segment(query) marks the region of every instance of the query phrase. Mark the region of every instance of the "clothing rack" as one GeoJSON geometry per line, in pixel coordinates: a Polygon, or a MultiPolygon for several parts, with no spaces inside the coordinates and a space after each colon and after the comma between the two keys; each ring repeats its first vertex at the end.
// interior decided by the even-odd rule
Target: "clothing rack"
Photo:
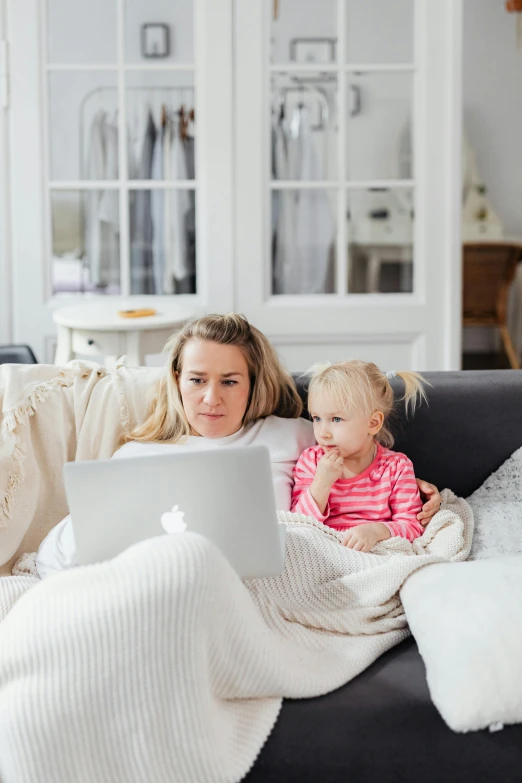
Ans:
{"type": "MultiPolygon", "coordinates": [[[[330,109],[328,99],[324,92],[318,88],[309,87],[308,90],[308,94],[313,94],[319,99],[320,111],[320,120],[318,124],[310,127],[313,130],[326,130],[328,123],[330,109]]],[[[277,108],[281,109],[287,95],[294,93],[304,97],[306,90],[303,86],[298,87],[282,87],[278,89],[279,96],[279,104],[277,108]]],[[[301,102],[297,105],[303,105],[301,102]]]]}
{"type": "Polygon", "coordinates": [[[318,100],[320,107],[320,122],[310,128],[315,131],[322,130],[326,130],[330,115],[330,106],[329,97],[324,85],[333,82],[329,74],[324,78],[306,78],[295,76],[290,77],[292,85],[277,87],[273,96],[278,102],[275,108],[282,110],[286,96],[290,94],[297,94],[304,97],[306,95],[314,95],[318,100]]]}
{"type": "MultiPolygon", "coordinates": [[[[105,109],[108,113],[111,109],[118,112],[118,106],[116,100],[109,110],[107,104],[103,105],[103,98],[108,95],[117,95],[118,90],[117,86],[101,86],[91,90],[84,95],[79,108],[79,145],[80,167],[80,178],[85,178],[86,140],[90,127],[90,122],[94,117],[98,109],[105,109]],[[91,106],[94,99],[99,102],[97,106],[91,106]]],[[[179,96],[179,107],[186,105],[188,109],[193,109],[193,99],[195,89],[193,85],[166,86],[153,85],[149,86],[128,86],[125,92],[142,93],[146,96],[155,95],[164,96],[166,104],[168,98],[179,96]]],[[[85,239],[86,231],[84,219],[84,210],[82,209],[82,235],[85,239]]],[[[82,270],[88,266],[88,259],[82,258],[82,270]]],[[[82,271],[81,291],[85,290],[83,273],[82,271]]],[[[127,113],[127,127],[132,119],[127,113]]],[[[147,107],[146,100],[143,105],[146,110],[147,107]]]]}
{"type": "MultiPolygon", "coordinates": [[[[80,104],[79,117],[79,139],[80,161],[80,172],[83,172],[83,168],[85,157],[85,114],[86,108],[96,95],[99,100],[103,93],[113,94],[118,92],[117,86],[105,86],[95,88],[86,93],[80,104]]],[[[184,97],[184,92],[194,95],[194,85],[170,86],[164,86],[154,85],[149,87],[143,86],[130,86],[125,88],[126,92],[132,91],[133,92],[155,93],[159,92],[167,95],[181,92],[182,102],[184,97]]]]}

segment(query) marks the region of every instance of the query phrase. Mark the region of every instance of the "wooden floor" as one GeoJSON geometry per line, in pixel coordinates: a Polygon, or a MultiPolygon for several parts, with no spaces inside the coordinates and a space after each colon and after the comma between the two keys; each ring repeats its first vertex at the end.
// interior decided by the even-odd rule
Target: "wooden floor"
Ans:
{"type": "Polygon", "coordinates": [[[468,353],[463,355],[462,362],[462,370],[468,370],[504,369],[510,369],[510,365],[507,356],[502,352],[497,353],[468,353]]]}

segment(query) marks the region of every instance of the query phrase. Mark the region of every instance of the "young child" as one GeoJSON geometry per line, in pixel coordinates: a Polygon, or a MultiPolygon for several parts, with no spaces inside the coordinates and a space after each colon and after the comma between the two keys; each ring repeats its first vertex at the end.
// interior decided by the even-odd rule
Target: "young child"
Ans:
{"type": "Polygon", "coordinates": [[[411,541],[423,533],[423,527],[417,519],[422,504],[411,461],[404,454],[391,451],[394,439],[386,424],[394,408],[394,394],[388,378],[398,375],[405,384],[404,404],[407,410],[414,410],[418,401],[426,398],[421,376],[414,372],[382,373],[375,364],[358,361],[346,361],[320,368],[312,375],[308,395],[308,407],[312,418],[317,445],[304,451],[295,466],[291,510],[311,516],[327,525],[345,533],[343,545],[367,553],[379,542],[392,536],[402,536],[411,541]]]}

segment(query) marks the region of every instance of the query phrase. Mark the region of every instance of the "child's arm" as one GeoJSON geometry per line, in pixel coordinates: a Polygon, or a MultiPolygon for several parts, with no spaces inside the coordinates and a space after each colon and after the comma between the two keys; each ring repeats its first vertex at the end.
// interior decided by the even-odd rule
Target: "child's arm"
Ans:
{"type": "Polygon", "coordinates": [[[424,533],[424,528],[416,517],[422,509],[422,503],[414,472],[413,465],[407,457],[402,455],[397,465],[397,471],[394,479],[389,502],[391,513],[391,520],[385,523],[392,536],[402,536],[412,541],[424,533]]]}
{"type": "Polygon", "coordinates": [[[342,475],[342,459],[337,453],[332,451],[323,455],[317,463],[314,450],[309,448],[301,456],[297,462],[293,472],[294,484],[291,511],[311,516],[323,523],[330,515],[328,500],[333,483],[342,475]]]}

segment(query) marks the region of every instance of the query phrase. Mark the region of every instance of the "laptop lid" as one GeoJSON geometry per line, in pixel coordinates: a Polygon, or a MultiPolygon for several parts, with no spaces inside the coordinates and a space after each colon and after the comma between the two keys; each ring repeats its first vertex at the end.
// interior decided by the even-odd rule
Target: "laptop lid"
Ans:
{"type": "Polygon", "coordinates": [[[141,540],[179,530],[186,525],[186,530],[205,536],[219,548],[242,578],[274,576],[282,572],[284,565],[284,526],[278,525],[268,449],[264,445],[199,451],[179,448],[179,453],[94,461],[67,463],[64,467],[64,476],[75,541],[78,564],[84,565],[110,559],[141,540]]]}

